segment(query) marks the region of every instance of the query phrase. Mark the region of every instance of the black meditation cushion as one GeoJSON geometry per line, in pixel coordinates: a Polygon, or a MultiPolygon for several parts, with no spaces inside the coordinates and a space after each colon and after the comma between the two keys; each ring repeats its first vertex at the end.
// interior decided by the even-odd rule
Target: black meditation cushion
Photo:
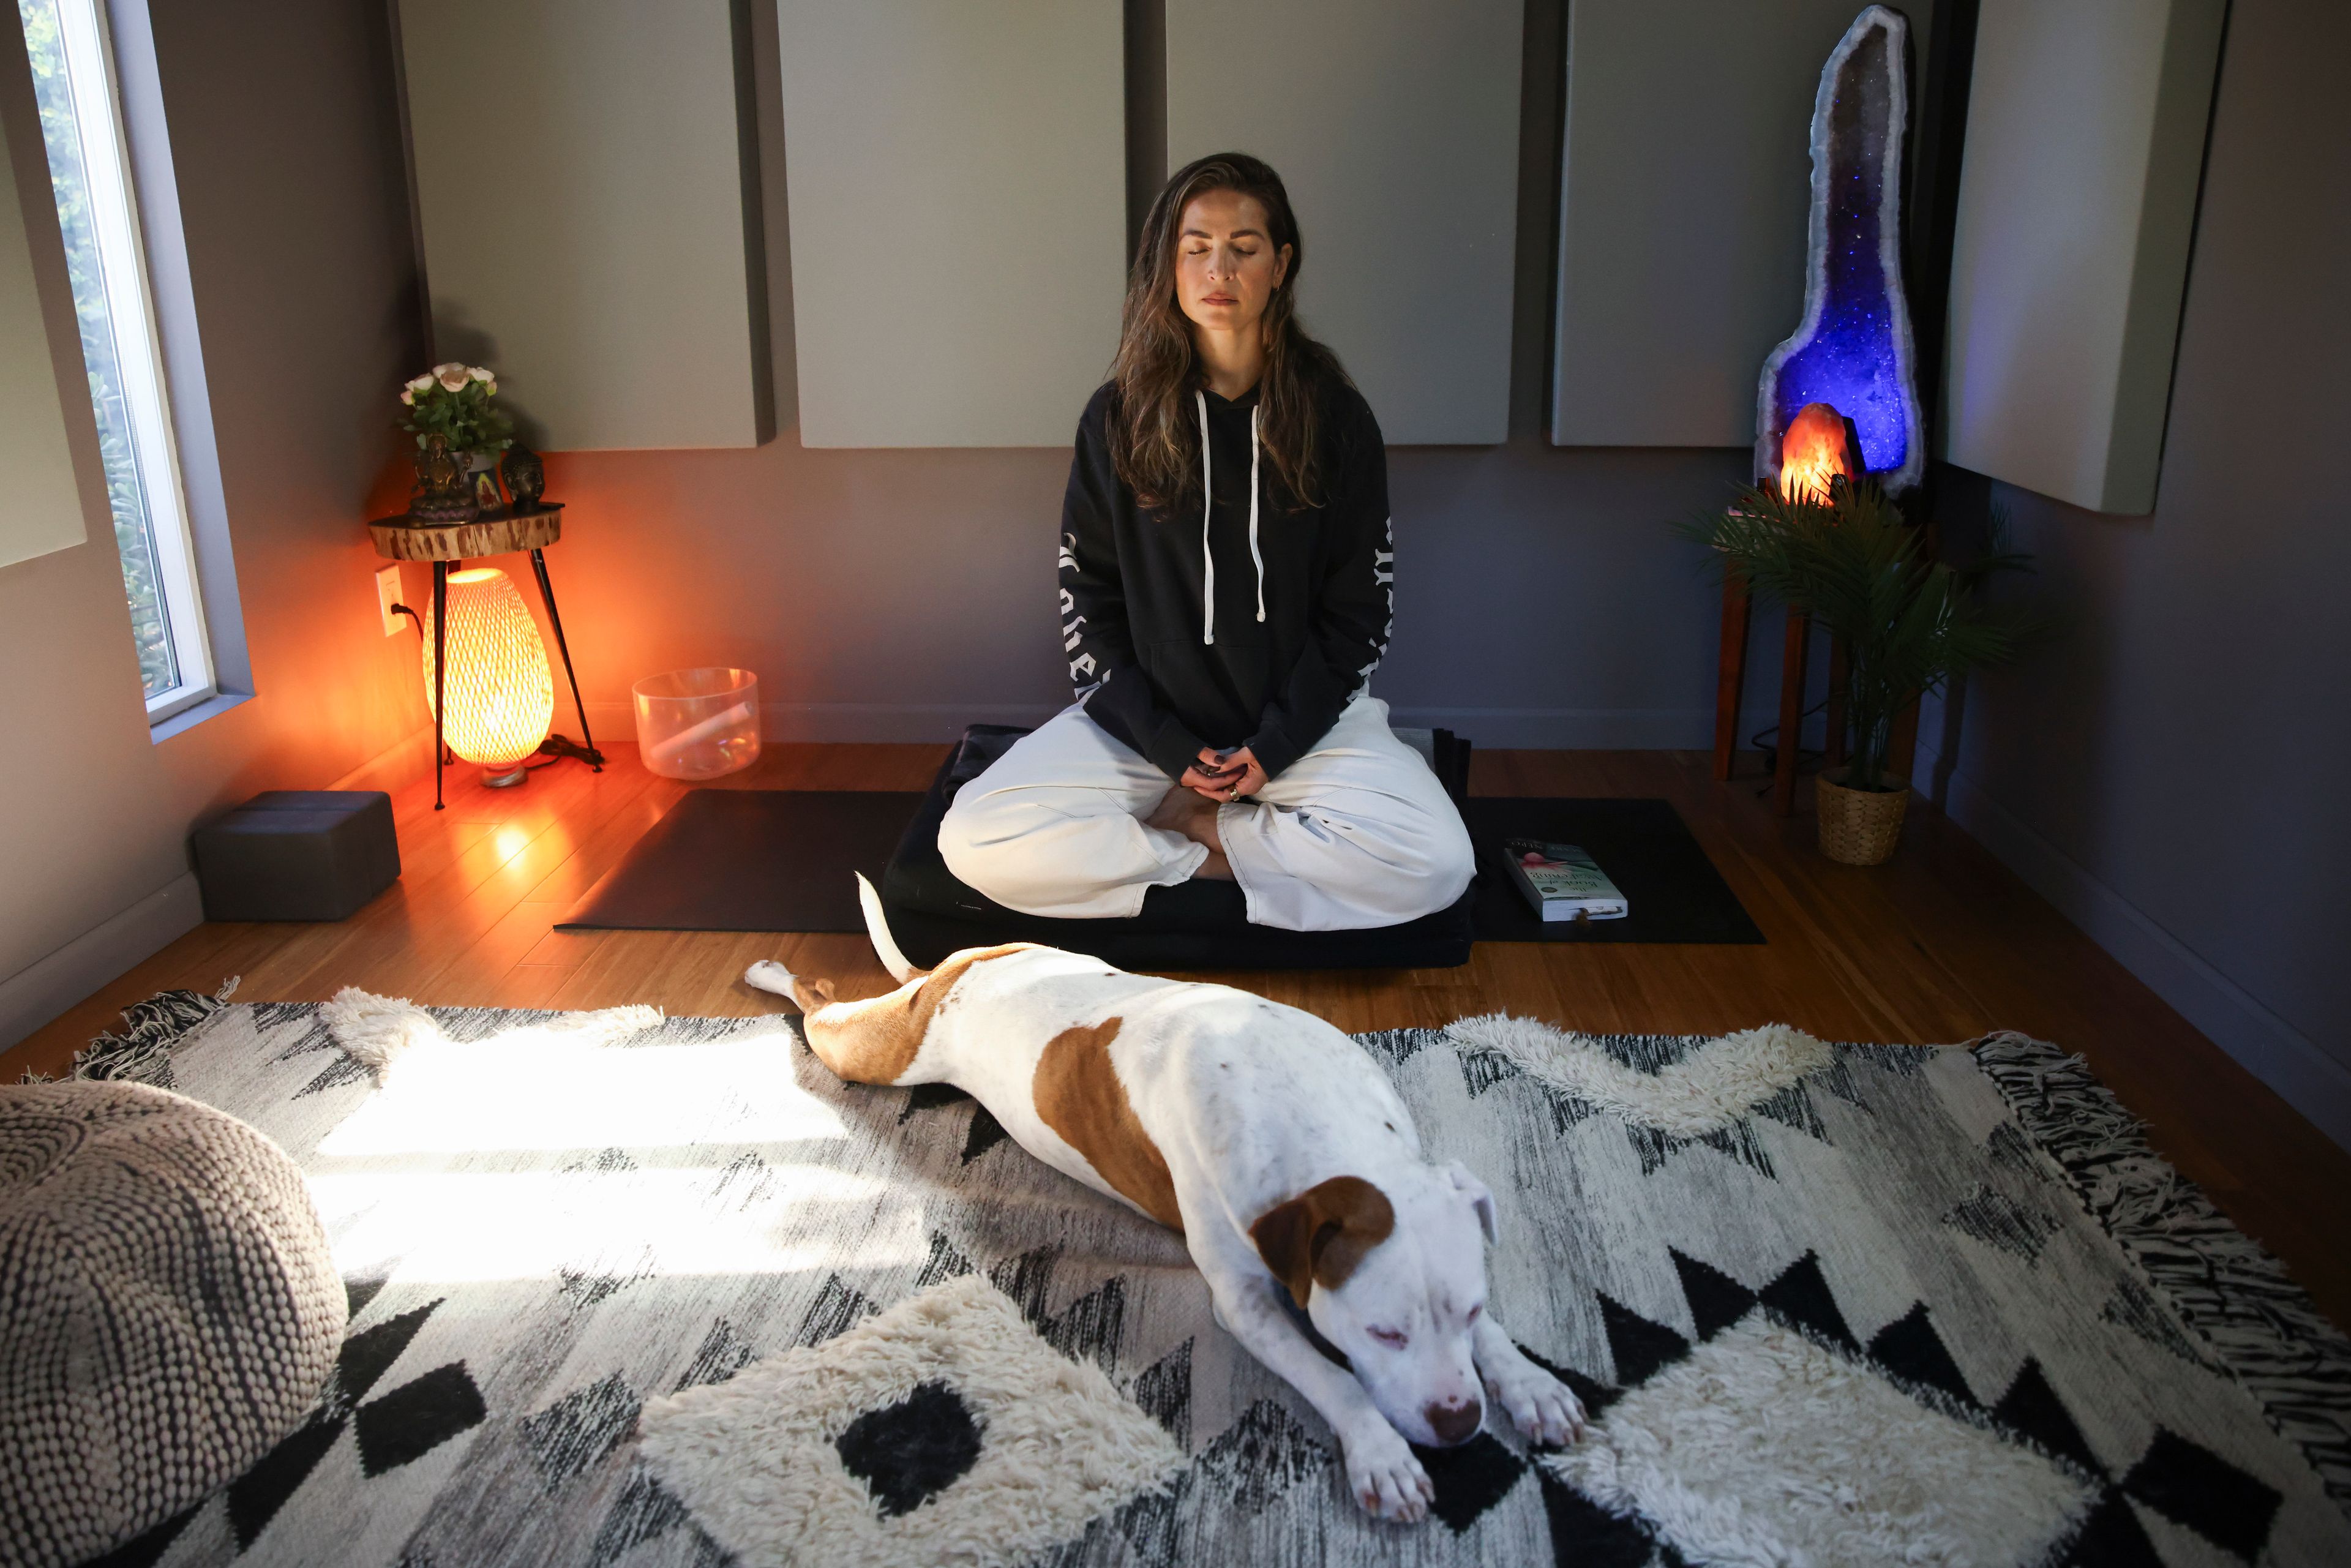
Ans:
{"type": "MultiPolygon", "coordinates": [[[[1020,941],[1034,942],[1092,955],[1123,968],[1145,971],[1301,968],[1443,967],[1464,965],[1471,953],[1474,888],[1450,907],[1400,925],[1344,931],[1297,932],[1251,925],[1238,884],[1199,879],[1147,891],[1141,914],[1126,919],[1063,919],[1029,915],[1004,907],[970,888],[949,871],[936,848],[940,826],[956,791],[983,771],[1027,730],[1001,726],[973,726],[951,753],[888,863],[880,890],[894,938],[913,964],[930,967],[958,949],[1020,941]]],[[[1468,744],[1440,729],[1432,733],[1432,763],[1458,807],[1466,794],[1468,744]]]]}

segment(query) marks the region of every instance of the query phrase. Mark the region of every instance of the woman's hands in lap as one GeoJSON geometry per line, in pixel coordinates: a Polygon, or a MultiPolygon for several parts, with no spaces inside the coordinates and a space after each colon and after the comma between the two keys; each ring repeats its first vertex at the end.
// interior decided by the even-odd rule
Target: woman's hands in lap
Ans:
{"type": "Polygon", "coordinates": [[[1178,783],[1205,798],[1220,803],[1255,795],[1268,782],[1269,775],[1246,746],[1225,755],[1204,746],[1193,766],[1187,769],[1178,783]]]}

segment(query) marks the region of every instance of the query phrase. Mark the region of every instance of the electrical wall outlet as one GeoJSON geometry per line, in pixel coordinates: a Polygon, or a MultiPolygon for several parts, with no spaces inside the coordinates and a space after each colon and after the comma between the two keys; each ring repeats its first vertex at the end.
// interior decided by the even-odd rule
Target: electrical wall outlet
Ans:
{"type": "Polygon", "coordinates": [[[388,637],[395,635],[404,629],[403,616],[394,608],[402,602],[402,575],[397,562],[381,568],[374,573],[384,634],[388,637]]]}

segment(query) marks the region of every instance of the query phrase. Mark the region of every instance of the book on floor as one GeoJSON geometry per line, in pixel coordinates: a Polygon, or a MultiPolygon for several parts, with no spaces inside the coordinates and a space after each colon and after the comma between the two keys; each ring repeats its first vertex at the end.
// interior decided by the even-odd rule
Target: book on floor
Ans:
{"type": "Polygon", "coordinates": [[[1629,908],[1625,895],[1582,847],[1513,838],[1504,842],[1504,858],[1519,891],[1544,922],[1603,920],[1625,917],[1629,908]]]}

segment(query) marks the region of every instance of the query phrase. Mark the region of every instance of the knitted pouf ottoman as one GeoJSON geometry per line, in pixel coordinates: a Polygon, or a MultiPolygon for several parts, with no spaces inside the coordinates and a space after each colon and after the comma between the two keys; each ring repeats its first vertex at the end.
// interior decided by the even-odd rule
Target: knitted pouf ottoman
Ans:
{"type": "Polygon", "coordinates": [[[231,1116],[173,1093],[128,1082],[73,1082],[0,1087],[0,1563],[68,1565],[135,1537],[243,1472],[301,1421],[322,1390],[346,1326],[346,1296],[298,1166],[272,1140],[231,1116]]]}

